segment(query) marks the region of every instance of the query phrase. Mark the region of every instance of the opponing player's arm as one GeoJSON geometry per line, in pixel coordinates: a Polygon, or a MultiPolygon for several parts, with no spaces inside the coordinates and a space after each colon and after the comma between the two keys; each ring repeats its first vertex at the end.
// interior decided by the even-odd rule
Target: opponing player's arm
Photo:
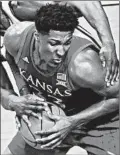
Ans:
{"type": "Polygon", "coordinates": [[[40,7],[46,5],[48,3],[54,3],[51,1],[10,1],[9,4],[10,7],[12,12],[17,19],[21,21],[34,21],[36,12],[39,8],[40,10],[40,7]]]}
{"type": "Polygon", "coordinates": [[[82,88],[88,88],[92,90],[103,97],[104,98],[100,101],[92,105],[83,111],[79,113],[76,115],[72,116],[76,123],[80,125],[81,123],[86,124],[95,119],[96,118],[115,112],[117,112],[119,108],[119,97],[118,99],[119,93],[119,81],[116,81],[114,85],[109,87],[106,86],[106,83],[104,79],[105,75],[105,70],[102,65],[99,58],[98,54],[93,50],[89,48],[85,50],[80,52],[77,56],[73,57],[69,67],[69,71],[72,81],[77,87],[76,86],[77,89],[82,88]]]}

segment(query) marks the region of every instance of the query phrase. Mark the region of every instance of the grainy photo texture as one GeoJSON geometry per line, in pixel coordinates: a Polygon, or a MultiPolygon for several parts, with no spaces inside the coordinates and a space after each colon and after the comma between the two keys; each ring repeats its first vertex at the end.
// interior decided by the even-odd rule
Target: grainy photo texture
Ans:
{"type": "Polygon", "coordinates": [[[0,64],[1,80],[0,84],[1,94],[1,154],[4,155],[119,155],[119,66],[119,1],[0,1],[1,18],[0,23],[1,50],[0,57],[0,64]]]}

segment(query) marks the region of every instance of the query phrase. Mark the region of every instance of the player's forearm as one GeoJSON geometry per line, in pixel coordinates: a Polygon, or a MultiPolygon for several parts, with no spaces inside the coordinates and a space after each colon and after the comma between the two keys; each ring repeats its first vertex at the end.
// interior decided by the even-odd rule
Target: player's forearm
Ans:
{"type": "Polygon", "coordinates": [[[114,42],[110,27],[108,19],[106,14],[104,10],[99,1],[83,1],[77,2],[79,1],[75,1],[73,2],[72,2],[81,12],[86,19],[89,23],[97,32],[100,39],[102,43],[103,44],[107,44],[109,43],[114,44],[114,42]]]}
{"type": "Polygon", "coordinates": [[[0,84],[1,102],[2,106],[7,110],[12,110],[9,104],[9,99],[10,95],[14,95],[17,96],[17,93],[16,95],[13,89],[12,85],[6,72],[4,68],[2,62],[0,65],[1,77],[0,84]]]}
{"type": "Polygon", "coordinates": [[[117,98],[110,98],[112,99],[104,100],[102,101],[93,105],[85,110],[81,112],[76,115],[71,116],[71,119],[73,119],[75,124],[75,126],[83,124],[86,124],[95,119],[102,116],[112,113],[118,110],[119,108],[119,99],[117,98]]]}
{"type": "MultiPolygon", "coordinates": [[[[0,67],[1,73],[0,88],[1,92],[0,90],[1,96],[0,94],[1,98],[1,103],[3,107],[7,110],[11,110],[13,111],[12,105],[10,101],[12,100],[10,99],[14,98],[15,102],[17,100],[18,96],[15,92],[12,85],[6,72],[3,66],[2,67],[2,63],[0,67]]],[[[24,83],[22,84],[21,82],[21,88],[22,86],[21,90],[19,90],[20,95],[26,95],[28,91],[28,89],[24,83]]],[[[20,82],[19,80],[18,82],[20,82]]]]}
{"type": "Polygon", "coordinates": [[[48,3],[54,3],[51,1],[17,1],[19,2],[15,1],[11,1],[10,6],[11,4],[11,8],[12,6],[15,14],[15,17],[19,19],[19,20],[26,21],[34,21],[36,13],[37,10],[41,8],[39,7],[41,7],[47,4],[48,3]]]}
{"type": "Polygon", "coordinates": [[[10,96],[12,95],[13,96],[17,96],[17,95],[12,89],[6,90],[8,89],[1,88],[1,103],[3,107],[7,110],[9,110],[13,111],[12,107],[11,109],[10,100],[10,96]]]}

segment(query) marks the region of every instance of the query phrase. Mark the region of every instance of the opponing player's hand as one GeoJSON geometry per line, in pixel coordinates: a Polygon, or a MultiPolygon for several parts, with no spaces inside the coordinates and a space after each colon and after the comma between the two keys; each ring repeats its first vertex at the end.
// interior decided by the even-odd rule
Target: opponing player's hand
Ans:
{"type": "Polygon", "coordinates": [[[48,105],[46,101],[42,98],[39,97],[35,95],[29,94],[21,96],[18,96],[20,97],[14,95],[10,95],[9,98],[9,105],[12,110],[15,111],[17,116],[18,116],[20,117],[16,117],[16,123],[18,128],[20,128],[20,119],[18,118],[22,118],[28,126],[31,126],[31,124],[29,120],[28,121],[28,116],[32,116],[37,118],[40,119],[37,114],[36,112],[47,111],[47,113],[50,113],[50,111],[47,105],[48,105]]]}
{"type": "Polygon", "coordinates": [[[105,80],[107,82],[107,86],[114,85],[115,81],[118,81],[119,79],[119,61],[118,61],[116,52],[115,45],[112,43],[108,43],[110,44],[103,45],[101,49],[99,54],[100,56],[101,61],[103,65],[104,68],[105,66],[107,70],[105,80]]]}
{"type": "Polygon", "coordinates": [[[62,116],[54,115],[53,116],[52,114],[48,116],[55,121],[55,125],[50,129],[46,131],[42,130],[43,131],[36,131],[35,134],[40,136],[41,138],[41,136],[44,138],[36,139],[36,142],[41,144],[41,148],[52,148],[52,149],[60,145],[62,142],[72,130],[74,128],[74,124],[71,118],[66,116],[62,116]]]}

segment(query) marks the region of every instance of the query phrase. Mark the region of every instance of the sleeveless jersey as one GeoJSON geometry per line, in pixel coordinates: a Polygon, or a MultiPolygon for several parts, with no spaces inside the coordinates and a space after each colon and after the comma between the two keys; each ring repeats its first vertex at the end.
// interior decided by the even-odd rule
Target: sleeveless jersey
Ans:
{"type": "Polygon", "coordinates": [[[69,50],[67,55],[65,59],[62,63],[60,67],[58,69],[54,74],[55,75],[44,76],[38,69],[34,64],[33,58],[32,55],[34,49],[34,45],[35,41],[34,36],[35,29],[34,25],[31,25],[25,29],[22,35],[21,40],[21,41],[18,53],[15,59],[16,62],[20,70],[20,72],[23,77],[29,85],[32,94],[33,93],[34,93],[45,98],[46,100],[58,105],[63,108],[65,108],[69,107],[68,99],[71,97],[74,91],[74,88],[70,81],[68,70],[68,65],[71,59],[72,55],[79,51],[79,52],[83,50],[87,47],[93,45],[90,41],[86,40],[86,39],[75,36],[73,36],[72,42],[69,50]]]}

